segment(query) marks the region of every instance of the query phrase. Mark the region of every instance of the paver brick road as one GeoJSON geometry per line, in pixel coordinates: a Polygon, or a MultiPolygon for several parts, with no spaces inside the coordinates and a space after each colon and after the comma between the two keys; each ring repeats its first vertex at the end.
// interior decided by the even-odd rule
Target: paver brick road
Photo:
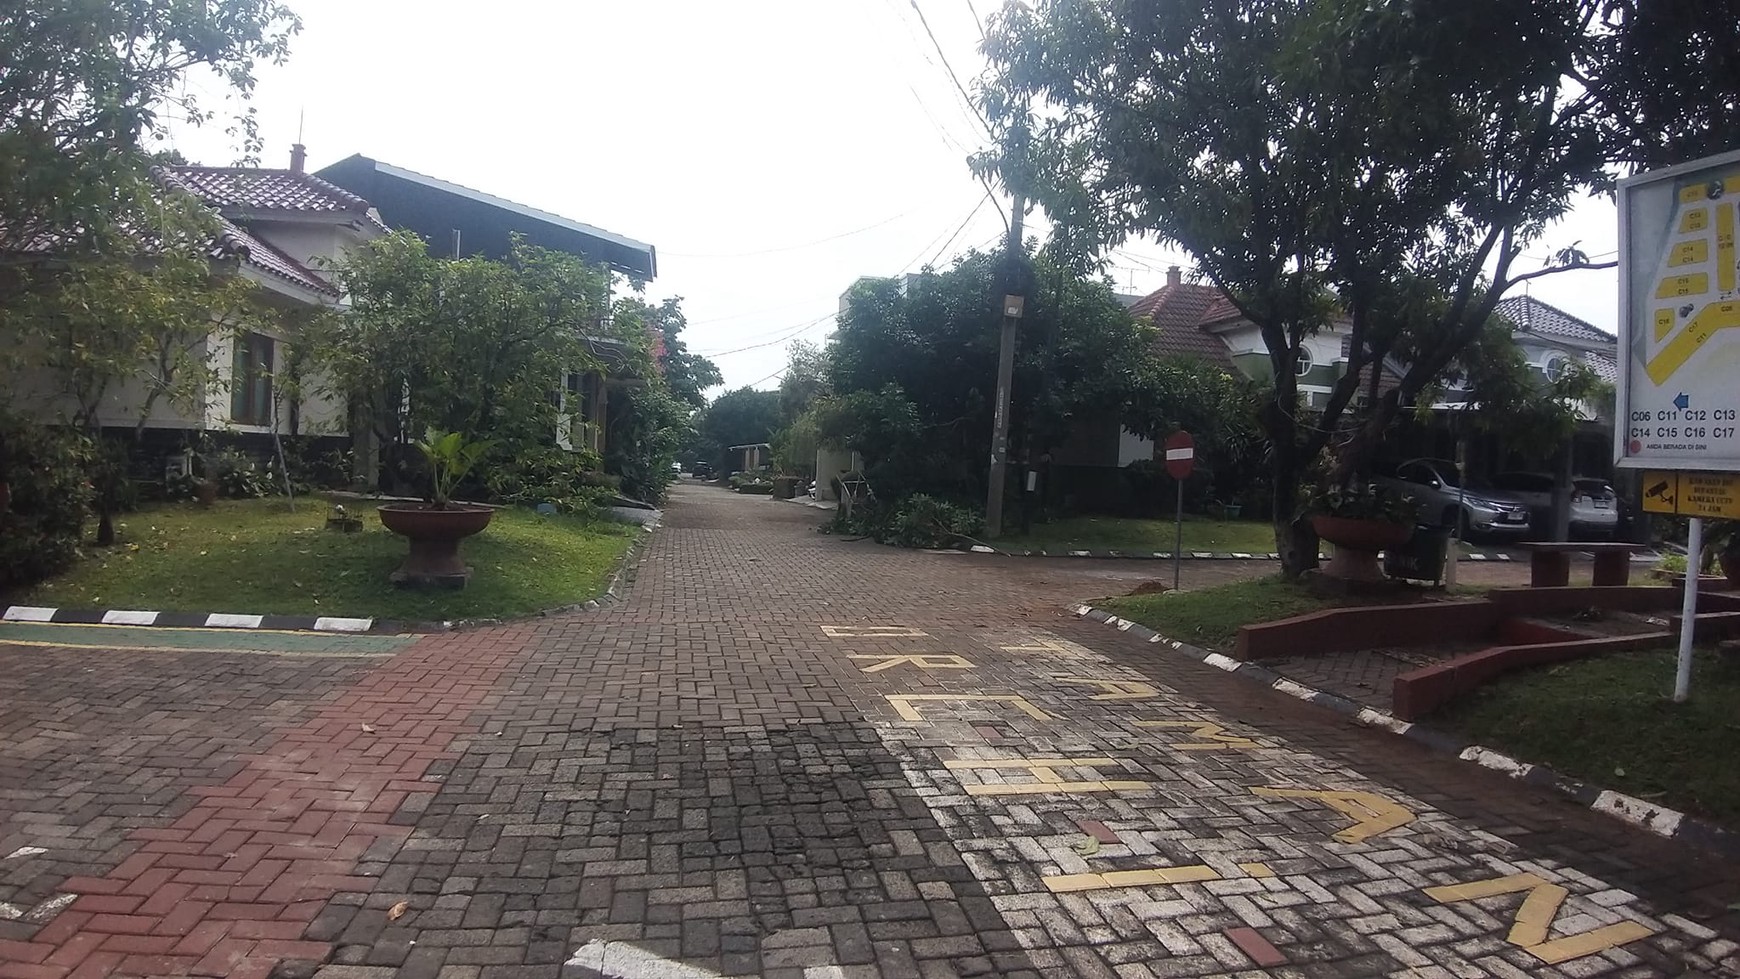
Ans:
{"type": "MultiPolygon", "coordinates": [[[[615,977],[1280,976],[1736,975],[1735,870],[1559,800],[1069,616],[1065,606],[1152,572],[1109,563],[1001,560],[899,551],[817,535],[814,510],[684,485],[617,603],[597,611],[425,638],[384,659],[0,646],[0,671],[18,679],[0,699],[0,976],[30,976],[615,977]]],[[[1187,569],[1199,581],[1253,570],[1205,563],[1187,569]]]]}

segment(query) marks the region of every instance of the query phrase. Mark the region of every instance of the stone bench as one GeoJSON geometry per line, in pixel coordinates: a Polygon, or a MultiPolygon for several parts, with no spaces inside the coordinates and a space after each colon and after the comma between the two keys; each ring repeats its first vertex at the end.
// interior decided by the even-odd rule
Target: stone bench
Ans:
{"type": "Polygon", "coordinates": [[[1613,542],[1592,543],[1582,542],[1526,542],[1515,545],[1530,553],[1530,587],[1568,587],[1571,555],[1578,553],[1592,553],[1594,560],[1592,585],[1602,587],[1626,586],[1629,582],[1631,554],[1650,550],[1645,545],[1613,542]]]}

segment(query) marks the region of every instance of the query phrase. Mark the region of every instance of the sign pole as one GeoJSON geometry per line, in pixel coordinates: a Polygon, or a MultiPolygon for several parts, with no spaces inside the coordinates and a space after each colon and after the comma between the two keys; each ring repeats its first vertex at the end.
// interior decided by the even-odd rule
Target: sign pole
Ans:
{"type": "Polygon", "coordinates": [[[1174,568],[1174,591],[1179,590],[1181,577],[1182,528],[1183,480],[1175,480],[1177,489],[1176,496],[1175,531],[1175,546],[1173,554],[1174,568]]]}
{"type": "Polygon", "coordinates": [[[1689,522],[1687,566],[1673,701],[1680,704],[1688,700],[1693,654],[1698,585],[1703,539],[1703,522],[1701,517],[1692,517],[1689,522]]]}
{"type": "Polygon", "coordinates": [[[1182,540],[1182,510],[1184,482],[1192,474],[1194,466],[1194,439],[1189,433],[1181,430],[1168,437],[1163,444],[1165,470],[1176,482],[1177,489],[1175,521],[1175,545],[1173,553],[1174,569],[1174,590],[1179,590],[1181,579],[1182,540]]]}

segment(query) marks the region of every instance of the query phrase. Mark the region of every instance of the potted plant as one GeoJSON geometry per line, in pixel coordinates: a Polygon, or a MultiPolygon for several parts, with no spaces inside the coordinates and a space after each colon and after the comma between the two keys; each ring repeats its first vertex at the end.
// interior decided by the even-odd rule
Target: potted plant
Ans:
{"type": "Polygon", "coordinates": [[[1329,487],[1315,495],[1310,505],[1312,526],[1318,536],[1335,547],[1323,574],[1336,578],[1361,581],[1380,581],[1384,578],[1376,558],[1381,550],[1400,546],[1408,540],[1414,529],[1415,505],[1411,497],[1385,486],[1368,483],[1329,487]]]}
{"type": "Polygon", "coordinates": [[[455,502],[450,498],[454,488],[472,470],[492,446],[488,441],[468,440],[460,433],[431,433],[426,440],[415,443],[430,470],[430,491],[423,504],[396,503],[379,506],[378,511],[384,527],[408,539],[409,554],[390,580],[399,585],[463,588],[471,572],[459,556],[460,541],[485,529],[492,518],[493,507],[455,502]]]}

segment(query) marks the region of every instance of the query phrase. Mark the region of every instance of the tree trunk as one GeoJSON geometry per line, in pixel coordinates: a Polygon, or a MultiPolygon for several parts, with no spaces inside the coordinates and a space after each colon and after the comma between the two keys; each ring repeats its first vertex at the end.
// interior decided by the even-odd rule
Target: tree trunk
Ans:
{"type": "Polygon", "coordinates": [[[1318,566],[1318,539],[1307,516],[1300,515],[1300,475],[1296,451],[1290,448],[1284,451],[1277,445],[1273,454],[1272,469],[1274,488],[1272,517],[1282,574],[1289,578],[1295,578],[1318,566]]]}

